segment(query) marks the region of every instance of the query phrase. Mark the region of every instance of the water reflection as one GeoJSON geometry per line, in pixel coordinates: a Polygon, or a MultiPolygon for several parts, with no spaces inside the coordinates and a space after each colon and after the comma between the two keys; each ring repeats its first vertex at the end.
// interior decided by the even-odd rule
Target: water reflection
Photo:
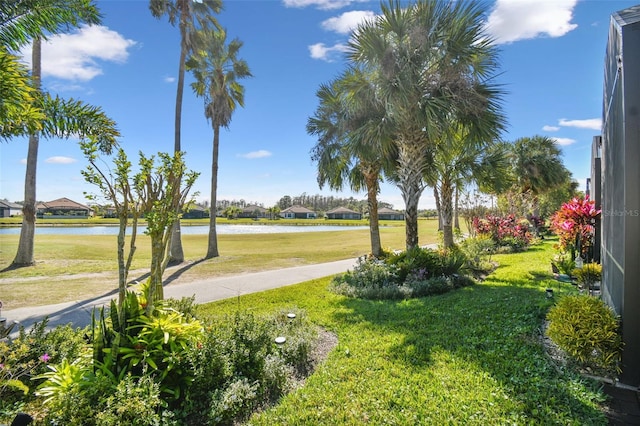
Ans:
{"type": "MultiPolygon", "coordinates": [[[[354,230],[363,229],[369,229],[365,226],[341,226],[323,225],[297,226],[275,225],[240,225],[218,224],[216,227],[218,234],[261,234],[284,233],[317,232],[354,230]]],[[[36,227],[36,235],[118,235],[118,226],[86,226],[78,227],[49,226],[45,227],[36,227]]],[[[209,229],[208,225],[196,226],[181,226],[181,233],[184,235],[204,235],[208,234],[209,229]]],[[[14,227],[10,228],[0,228],[0,235],[18,235],[20,232],[20,227],[14,227]]],[[[142,234],[146,228],[145,226],[138,226],[138,233],[142,234]]],[[[130,228],[127,233],[130,234],[130,228]]]]}

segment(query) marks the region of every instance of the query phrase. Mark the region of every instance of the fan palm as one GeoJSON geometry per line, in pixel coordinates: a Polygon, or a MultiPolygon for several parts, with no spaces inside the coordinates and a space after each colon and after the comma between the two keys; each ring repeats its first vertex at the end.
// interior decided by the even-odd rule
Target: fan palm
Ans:
{"type": "Polygon", "coordinates": [[[419,199],[426,186],[424,178],[432,164],[433,150],[438,141],[449,136],[451,123],[466,126],[471,138],[492,139],[499,133],[502,120],[499,105],[500,90],[486,82],[496,66],[497,51],[484,31],[485,10],[477,4],[466,2],[423,0],[404,8],[399,0],[390,0],[388,4],[382,6],[382,14],[375,20],[366,22],[357,28],[349,45],[349,58],[355,63],[365,67],[372,76],[377,98],[386,106],[385,122],[393,136],[397,154],[395,178],[406,205],[406,244],[408,249],[418,245],[417,212],[419,199]]]}
{"type": "MultiPolygon", "coordinates": [[[[186,61],[188,56],[195,51],[197,40],[196,33],[199,29],[218,26],[217,20],[212,16],[222,11],[222,0],[150,0],[149,7],[153,17],[160,18],[166,14],[171,25],[178,23],[180,34],[180,54],[176,94],[174,132],[174,153],[182,152],[181,141],[181,121],[182,103],[184,88],[184,80],[186,61]]],[[[180,234],[180,222],[176,221],[173,228],[169,255],[171,263],[180,263],[184,260],[184,256],[180,234]]]]}
{"type": "Polygon", "coordinates": [[[550,137],[536,135],[532,137],[524,137],[516,140],[511,146],[510,154],[514,176],[516,181],[516,190],[523,194],[530,194],[532,198],[533,214],[538,215],[538,200],[539,196],[564,184],[571,181],[571,175],[564,165],[561,158],[561,151],[550,137]]]}
{"type": "MultiPolygon", "coordinates": [[[[244,88],[238,81],[252,76],[247,63],[238,57],[239,51],[243,44],[240,40],[235,39],[227,43],[225,28],[218,29],[205,29],[199,33],[202,41],[201,49],[189,58],[187,65],[195,77],[192,87],[197,96],[204,98],[204,104],[205,116],[212,126],[213,130],[213,143],[211,189],[211,201],[212,210],[216,207],[220,127],[228,128],[237,105],[244,106],[244,88]]],[[[216,215],[211,213],[206,259],[219,256],[217,241],[216,220],[216,215]]]]}
{"type": "Polygon", "coordinates": [[[357,191],[366,189],[369,214],[370,235],[372,255],[378,257],[382,256],[382,249],[379,230],[377,195],[380,189],[379,185],[384,161],[380,139],[369,139],[368,136],[380,129],[378,125],[385,112],[373,97],[374,92],[362,72],[356,68],[352,68],[328,85],[322,85],[316,93],[320,103],[314,116],[308,120],[307,129],[308,133],[318,136],[318,141],[312,150],[312,160],[317,163],[318,181],[320,188],[327,183],[331,189],[342,190],[347,182],[352,190],[357,191]]]}

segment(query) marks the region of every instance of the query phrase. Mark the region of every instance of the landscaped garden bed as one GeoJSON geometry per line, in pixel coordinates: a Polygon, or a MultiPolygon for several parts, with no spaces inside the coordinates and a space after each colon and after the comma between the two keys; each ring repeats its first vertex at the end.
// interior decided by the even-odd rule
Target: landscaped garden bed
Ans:
{"type": "MultiPolygon", "coordinates": [[[[314,362],[313,374],[287,382],[282,394],[268,392],[244,373],[225,376],[228,387],[217,390],[212,382],[207,399],[191,401],[209,407],[201,424],[215,424],[215,407],[227,407],[227,417],[220,417],[220,423],[243,418],[258,409],[247,421],[251,424],[443,424],[453,422],[476,424],[607,424],[603,410],[604,396],[598,383],[585,378],[574,367],[558,364],[548,353],[542,340],[545,317],[558,298],[578,291],[573,285],[554,280],[549,266],[554,240],[532,246],[525,252],[494,255],[491,259],[500,265],[484,281],[439,295],[397,300],[371,300],[349,297],[330,291],[332,277],[200,306],[194,312],[204,323],[229,324],[238,316],[251,318],[239,335],[251,341],[269,339],[267,349],[244,347],[251,355],[241,359],[269,359],[268,354],[289,353],[301,341],[287,338],[281,346],[269,340],[274,337],[255,319],[294,311],[326,339],[317,340],[325,346],[314,351],[308,348],[306,362],[314,362]],[[546,288],[554,289],[553,299],[546,296],[546,288]]],[[[141,395],[153,396],[154,387],[146,381],[146,395],[132,381],[123,383],[118,397],[102,400],[115,413],[119,407],[132,407],[141,395]]],[[[184,408],[158,402],[153,413],[168,424],[184,415],[184,408]]],[[[273,384],[279,383],[273,372],[286,370],[283,363],[281,369],[263,369],[273,384]]],[[[206,346],[212,353],[224,346],[218,339],[206,346]]],[[[34,411],[39,403],[32,400],[22,409],[34,411]]],[[[33,353],[37,363],[44,347],[33,353]]],[[[7,416],[9,407],[2,407],[7,416]]]]}

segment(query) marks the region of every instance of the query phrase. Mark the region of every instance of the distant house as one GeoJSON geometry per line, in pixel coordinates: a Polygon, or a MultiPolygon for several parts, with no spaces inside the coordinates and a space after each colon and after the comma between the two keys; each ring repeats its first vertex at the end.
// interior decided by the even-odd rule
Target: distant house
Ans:
{"type": "Polygon", "coordinates": [[[182,215],[182,219],[199,219],[208,218],[209,216],[208,210],[201,206],[196,204],[193,204],[189,206],[188,210],[184,211],[182,215]]]}
{"type": "Polygon", "coordinates": [[[404,213],[390,209],[385,207],[378,210],[378,219],[381,220],[404,220],[404,213]]]}
{"type": "Polygon", "coordinates": [[[0,217],[9,217],[22,215],[22,207],[24,206],[14,203],[0,200],[0,217]]]}
{"type": "Polygon", "coordinates": [[[67,198],[61,198],[52,201],[39,203],[36,207],[36,213],[38,218],[48,217],[49,218],[87,218],[93,215],[93,210],[87,206],[76,202],[67,198]]]}
{"type": "Polygon", "coordinates": [[[358,220],[362,219],[362,214],[360,213],[344,207],[338,207],[326,212],[327,219],[353,219],[358,220]]]}
{"type": "Polygon", "coordinates": [[[288,219],[315,219],[317,216],[315,212],[305,207],[301,206],[293,206],[280,211],[280,217],[288,219]]]}
{"type": "Polygon", "coordinates": [[[238,214],[238,218],[267,218],[267,210],[263,207],[256,205],[248,205],[243,208],[241,212],[238,214]]]}

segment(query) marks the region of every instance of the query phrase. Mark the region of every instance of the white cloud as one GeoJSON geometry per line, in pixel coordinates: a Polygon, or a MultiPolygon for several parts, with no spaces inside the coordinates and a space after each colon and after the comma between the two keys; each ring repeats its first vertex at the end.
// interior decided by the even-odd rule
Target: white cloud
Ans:
{"type": "Polygon", "coordinates": [[[20,164],[25,165],[27,164],[27,159],[25,158],[20,160],[20,164]]]}
{"type": "MultiPolygon", "coordinates": [[[[128,49],[136,44],[136,42],[125,38],[120,34],[104,26],[96,25],[92,26],[84,26],[72,34],[61,34],[53,36],[42,43],[42,76],[50,76],[62,79],[76,81],[88,81],[104,72],[99,61],[122,63],[126,62],[129,54],[128,49]]],[[[30,65],[31,59],[31,46],[26,46],[22,52],[25,61],[30,65]]]]}
{"type": "Polygon", "coordinates": [[[176,79],[175,77],[170,77],[168,76],[164,78],[164,82],[169,83],[173,83],[177,80],[176,79]]]}
{"type": "Polygon", "coordinates": [[[329,62],[333,62],[343,53],[347,51],[347,45],[340,43],[338,43],[333,46],[327,46],[323,43],[317,43],[308,47],[312,58],[317,59],[323,60],[329,62]]]}
{"type": "Polygon", "coordinates": [[[568,138],[552,138],[556,144],[563,146],[567,146],[572,144],[576,142],[576,140],[568,138]]]}
{"type": "Polygon", "coordinates": [[[45,160],[46,163],[55,164],[71,164],[76,162],[77,160],[73,158],[61,156],[52,156],[54,157],[50,157],[45,160]]]}
{"type": "Polygon", "coordinates": [[[543,131],[552,132],[558,131],[561,128],[557,126],[544,125],[542,129],[543,131]]]}
{"type": "Polygon", "coordinates": [[[566,127],[572,127],[584,129],[601,130],[602,124],[602,120],[599,118],[586,119],[578,120],[568,120],[563,118],[559,120],[559,125],[566,127]]]}
{"type": "Polygon", "coordinates": [[[510,43],[520,40],[536,38],[541,36],[560,37],[576,28],[577,24],[570,23],[573,17],[573,10],[577,4],[577,0],[554,0],[550,1],[530,0],[497,0],[495,6],[490,15],[487,22],[487,31],[495,38],[498,43],[510,43]]]}
{"type": "Polygon", "coordinates": [[[330,18],[322,22],[321,25],[323,29],[336,32],[342,34],[349,34],[361,23],[367,20],[373,19],[375,17],[375,13],[371,11],[351,11],[343,13],[339,16],[330,18]]]}
{"type": "Polygon", "coordinates": [[[318,9],[327,10],[339,9],[349,5],[355,2],[363,2],[368,0],[283,0],[284,5],[287,7],[302,8],[310,6],[318,8],[318,9]]]}
{"type": "Polygon", "coordinates": [[[239,154],[238,156],[243,158],[250,159],[264,158],[272,156],[272,153],[266,150],[257,150],[259,151],[255,151],[244,154],[239,154]]]}

